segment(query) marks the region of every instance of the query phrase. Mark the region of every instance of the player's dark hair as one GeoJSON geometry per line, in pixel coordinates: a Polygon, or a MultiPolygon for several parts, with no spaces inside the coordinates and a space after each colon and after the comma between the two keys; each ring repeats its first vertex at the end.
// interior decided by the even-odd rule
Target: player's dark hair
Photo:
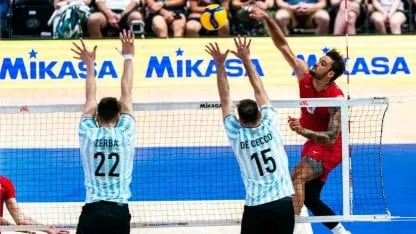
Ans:
{"type": "Polygon", "coordinates": [[[332,49],[326,53],[326,56],[330,57],[333,61],[332,67],[331,70],[335,73],[333,77],[331,78],[331,82],[336,80],[340,75],[344,73],[345,69],[345,65],[343,56],[336,50],[334,49],[332,49]]]}
{"type": "Polygon", "coordinates": [[[105,122],[109,122],[117,120],[118,115],[121,109],[121,107],[120,103],[116,98],[112,97],[106,97],[101,99],[98,105],[97,111],[99,116],[101,120],[105,122]]]}
{"type": "Polygon", "coordinates": [[[257,104],[254,100],[248,99],[242,99],[237,106],[238,114],[241,121],[246,124],[255,124],[258,120],[260,117],[260,112],[257,104]]]}

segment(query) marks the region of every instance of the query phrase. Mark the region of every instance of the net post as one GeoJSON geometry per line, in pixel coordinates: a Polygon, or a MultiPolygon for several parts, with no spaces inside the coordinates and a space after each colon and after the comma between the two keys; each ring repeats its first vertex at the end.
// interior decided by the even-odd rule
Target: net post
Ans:
{"type": "Polygon", "coordinates": [[[351,216],[350,190],[350,169],[349,150],[349,146],[348,123],[348,112],[349,102],[346,98],[340,101],[341,115],[341,125],[342,147],[342,180],[343,202],[343,216],[347,217],[351,216]]]}

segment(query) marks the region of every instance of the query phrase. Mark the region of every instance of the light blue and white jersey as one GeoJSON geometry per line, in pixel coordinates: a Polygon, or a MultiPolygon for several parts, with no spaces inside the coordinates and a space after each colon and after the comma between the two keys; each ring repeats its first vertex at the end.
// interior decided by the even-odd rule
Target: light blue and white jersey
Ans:
{"type": "Polygon", "coordinates": [[[278,124],[277,114],[272,106],[264,106],[261,108],[262,116],[261,124],[257,127],[253,128],[246,128],[241,125],[235,115],[230,115],[225,118],[224,123],[226,132],[240,167],[241,174],[245,187],[246,195],[245,204],[248,206],[254,206],[263,204],[277,200],[294,194],[294,191],[289,171],[287,154],[285,152],[278,124]]]}
{"type": "Polygon", "coordinates": [[[115,127],[108,128],[106,127],[98,127],[93,117],[84,117],[79,124],[79,138],[82,161],[84,170],[86,194],[86,203],[96,202],[102,200],[120,203],[127,203],[131,196],[130,185],[132,177],[133,161],[135,150],[136,131],[134,119],[129,114],[122,114],[119,121],[115,127]]]}

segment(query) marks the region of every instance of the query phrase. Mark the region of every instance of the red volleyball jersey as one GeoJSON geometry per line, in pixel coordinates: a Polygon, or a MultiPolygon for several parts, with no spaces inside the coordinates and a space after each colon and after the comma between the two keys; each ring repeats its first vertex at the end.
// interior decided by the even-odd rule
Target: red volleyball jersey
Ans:
{"type": "MultiPolygon", "coordinates": [[[[301,107],[301,116],[300,120],[301,124],[304,128],[310,129],[314,131],[327,131],[330,115],[327,107],[301,107]]],[[[300,98],[331,98],[335,97],[344,96],[342,90],[333,82],[329,85],[327,89],[319,92],[315,90],[312,84],[312,77],[310,73],[307,73],[303,79],[299,83],[300,94],[300,98]]]]}
{"type": "Polygon", "coordinates": [[[0,217],[3,217],[3,206],[6,200],[13,198],[15,198],[15,190],[13,185],[11,181],[5,177],[1,176],[0,177],[0,217]]]}
{"type": "MultiPolygon", "coordinates": [[[[302,127],[315,131],[327,131],[330,117],[328,107],[301,107],[301,115],[300,122],[302,127]]],[[[303,79],[299,82],[300,98],[332,98],[337,97],[344,96],[342,90],[333,82],[329,85],[327,89],[319,92],[317,92],[313,86],[312,81],[312,75],[308,72],[303,79]]],[[[330,158],[322,159],[331,161],[336,164],[338,164],[341,162],[342,158],[341,154],[337,154],[339,155],[326,156],[330,158]]],[[[341,134],[339,134],[333,147],[337,149],[340,153],[341,147],[341,134]]],[[[321,145],[324,147],[330,147],[325,145],[321,145]]]]}

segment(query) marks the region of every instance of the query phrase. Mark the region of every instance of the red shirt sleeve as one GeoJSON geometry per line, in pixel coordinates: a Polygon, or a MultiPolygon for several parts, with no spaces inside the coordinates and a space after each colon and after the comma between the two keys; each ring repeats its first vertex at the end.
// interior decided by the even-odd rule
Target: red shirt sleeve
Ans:
{"type": "Polygon", "coordinates": [[[304,77],[300,80],[299,85],[299,92],[300,98],[308,98],[313,97],[314,94],[313,91],[311,84],[311,77],[312,77],[310,73],[308,73],[310,72],[306,73],[304,77]]]}
{"type": "Polygon", "coordinates": [[[5,192],[4,191],[4,196],[3,200],[6,200],[17,197],[16,196],[15,189],[12,182],[8,179],[4,177],[1,177],[1,184],[5,192]]]}
{"type": "Polygon", "coordinates": [[[333,81],[331,88],[332,86],[332,91],[331,89],[332,93],[331,91],[332,95],[330,96],[335,97],[337,97],[344,96],[343,92],[333,81]]]}

